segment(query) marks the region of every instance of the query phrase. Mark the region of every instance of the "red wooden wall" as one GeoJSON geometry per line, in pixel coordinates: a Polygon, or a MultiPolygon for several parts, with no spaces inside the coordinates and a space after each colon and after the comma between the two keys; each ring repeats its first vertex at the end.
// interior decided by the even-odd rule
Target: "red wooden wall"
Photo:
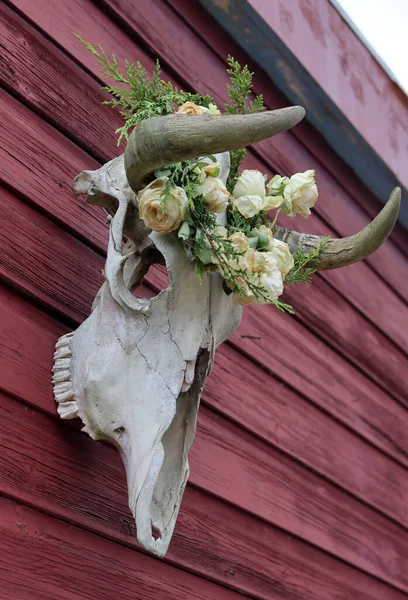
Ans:
{"type": "MultiPolygon", "coordinates": [[[[157,599],[238,600],[240,593],[256,599],[325,600],[397,600],[408,596],[408,460],[407,329],[408,317],[407,238],[400,232],[365,263],[316,276],[313,285],[291,290],[286,299],[298,309],[294,319],[270,307],[247,308],[241,327],[219,351],[203,397],[196,440],[191,451],[191,475],[170,549],[164,561],[141,552],[127,505],[124,471],[117,451],[80,433],[78,424],[58,421],[52,395],[50,371],[54,344],[59,335],[76,327],[87,315],[100,282],[107,232],[102,213],[71,196],[70,183],[79,170],[95,167],[117,154],[114,131],[121,119],[102,104],[101,76],[93,57],[73,38],[73,31],[122,59],[139,60],[149,69],[158,55],[166,75],[183,87],[211,93],[221,105],[225,97],[225,57],[229,52],[242,62],[248,61],[196,3],[186,0],[35,0],[10,0],[0,6],[0,183],[0,277],[0,598],[9,600],[80,599],[157,599]]],[[[287,174],[315,167],[321,195],[314,216],[295,225],[322,235],[348,235],[365,225],[378,209],[377,203],[306,124],[258,145],[249,154],[248,165],[266,172],[287,174]]],[[[255,87],[271,109],[286,103],[258,70],[255,87]]],[[[147,282],[153,288],[158,282],[158,273],[147,282]]]]}

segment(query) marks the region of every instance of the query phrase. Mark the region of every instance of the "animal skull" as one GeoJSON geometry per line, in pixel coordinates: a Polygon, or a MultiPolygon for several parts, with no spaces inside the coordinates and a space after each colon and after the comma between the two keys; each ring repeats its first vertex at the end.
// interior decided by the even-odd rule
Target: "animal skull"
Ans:
{"type": "MultiPolygon", "coordinates": [[[[220,177],[226,182],[229,170],[229,150],[243,147],[291,127],[302,119],[304,112],[300,106],[256,115],[202,116],[174,115],[146,120],[132,132],[124,155],[114,159],[96,171],[84,171],[75,178],[73,188],[75,195],[86,194],[88,202],[102,206],[112,215],[104,282],[96,297],[91,314],[76,331],[62,336],[56,344],[53,382],[59,415],[66,420],[80,416],[85,430],[95,440],[105,439],[115,443],[122,457],[127,475],[129,504],[136,521],[138,541],[148,550],[163,557],[169,545],[189,472],[188,452],[194,437],[201,390],[212,365],[215,350],[239,325],[242,309],[222,289],[222,278],[216,273],[205,276],[200,285],[193,264],[182,251],[176,233],[161,234],[148,230],[138,216],[137,195],[155,169],[170,163],[215,153],[221,166],[220,177]],[[139,298],[132,293],[141,283],[152,263],[165,263],[169,276],[169,286],[151,299],[139,298]]],[[[320,269],[335,268],[360,260],[378,248],[391,231],[398,212],[399,192],[395,190],[385,208],[371,224],[356,236],[342,240],[330,240],[321,256],[320,269]]],[[[292,252],[299,248],[307,251],[318,246],[321,238],[277,228],[275,235],[289,243],[292,252]]]]}

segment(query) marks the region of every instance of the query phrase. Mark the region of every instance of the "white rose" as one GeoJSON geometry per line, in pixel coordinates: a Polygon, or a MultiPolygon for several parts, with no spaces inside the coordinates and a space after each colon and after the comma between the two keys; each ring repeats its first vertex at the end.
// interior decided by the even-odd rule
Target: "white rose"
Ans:
{"type": "Polygon", "coordinates": [[[297,213],[306,218],[311,214],[310,210],[314,205],[318,197],[318,190],[315,181],[315,170],[309,170],[303,173],[299,173],[295,174],[291,177],[284,190],[284,202],[282,206],[283,211],[289,216],[292,217],[297,213]]]}
{"type": "MultiPolygon", "coordinates": [[[[228,237],[228,239],[235,250],[244,254],[229,258],[224,255],[222,257],[222,261],[215,257],[214,256],[213,263],[218,264],[218,269],[222,276],[227,279],[227,273],[226,268],[229,267],[235,270],[242,270],[251,272],[251,268],[248,254],[249,246],[248,240],[243,232],[236,232],[228,237]]],[[[232,288],[233,290],[233,283],[232,288]]]]}
{"type": "Polygon", "coordinates": [[[265,203],[264,198],[257,195],[244,195],[233,199],[233,205],[240,213],[240,214],[246,218],[250,218],[254,216],[260,212],[263,208],[265,203]]]}
{"type": "Polygon", "coordinates": [[[177,187],[171,187],[164,212],[163,211],[163,201],[162,196],[164,187],[168,178],[165,176],[155,180],[139,192],[138,197],[139,214],[148,228],[161,233],[166,233],[177,229],[180,225],[185,216],[188,205],[188,198],[183,188],[177,187]]]}
{"type": "Polygon", "coordinates": [[[256,170],[244,170],[238,178],[233,191],[233,196],[237,199],[243,196],[258,196],[263,199],[266,194],[265,181],[262,173],[256,170]]]}
{"type": "Polygon", "coordinates": [[[283,177],[279,175],[275,175],[269,182],[266,186],[268,195],[277,196],[281,196],[287,183],[290,179],[287,177],[283,177]]]}
{"type": "Polygon", "coordinates": [[[284,200],[283,196],[266,196],[263,200],[263,205],[262,210],[264,210],[268,211],[272,209],[280,207],[284,201],[284,200]]]}
{"type": "Polygon", "coordinates": [[[199,174],[199,184],[203,183],[207,177],[216,177],[220,171],[220,167],[217,161],[213,161],[208,157],[201,157],[198,162],[201,163],[206,163],[206,166],[197,167],[193,171],[199,174]]]}
{"type": "Polygon", "coordinates": [[[294,260],[293,256],[290,252],[288,244],[282,241],[272,238],[268,246],[268,250],[275,258],[283,279],[285,279],[286,275],[293,269],[294,265],[294,260]]]}
{"type": "Polygon", "coordinates": [[[247,251],[246,255],[250,268],[250,272],[258,274],[262,273],[265,267],[265,253],[257,251],[251,248],[247,251]]]}
{"type": "Polygon", "coordinates": [[[214,103],[209,103],[209,108],[206,110],[208,110],[210,114],[212,114],[216,115],[221,114],[221,113],[216,104],[214,103]]]}
{"type": "Polygon", "coordinates": [[[210,211],[216,213],[222,213],[227,208],[229,201],[229,192],[221,179],[214,177],[206,177],[203,183],[198,186],[198,194],[203,195],[205,203],[206,203],[210,211]]]}
{"type": "Polygon", "coordinates": [[[225,239],[227,238],[228,234],[227,229],[223,226],[217,225],[214,232],[215,236],[225,239]]]}
{"type": "MultiPolygon", "coordinates": [[[[277,258],[272,254],[274,253],[266,252],[264,253],[265,265],[264,270],[259,278],[259,283],[268,293],[270,300],[276,300],[283,292],[283,280],[281,272],[279,268],[277,258]]],[[[266,300],[259,303],[264,304],[268,302],[266,300]]]]}

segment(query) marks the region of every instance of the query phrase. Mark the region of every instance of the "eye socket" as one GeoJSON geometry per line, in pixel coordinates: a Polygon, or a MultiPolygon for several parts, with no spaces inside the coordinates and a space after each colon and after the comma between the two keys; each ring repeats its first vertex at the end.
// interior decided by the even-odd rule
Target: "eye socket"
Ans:
{"type": "Polygon", "coordinates": [[[164,262],[163,256],[156,250],[150,254],[150,263],[146,263],[145,269],[141,272],[143,276],[141,278],[139,273],[138,285],[132,289],[132,293],[137,297],[150,299],[169,287],[170,281],[168,272],[164,262]],[[148,283],[149,287],[143,285],[144,283],[144,277],[148,274],[148,283]]]}
{"type": "Polygon", "coordinates": [[[119,427],[115,429],[114,428],[114,433],[116,433],[120,435],[121,434],[125,433],[125,431],[126,431],[124,427],[119,427]]]}

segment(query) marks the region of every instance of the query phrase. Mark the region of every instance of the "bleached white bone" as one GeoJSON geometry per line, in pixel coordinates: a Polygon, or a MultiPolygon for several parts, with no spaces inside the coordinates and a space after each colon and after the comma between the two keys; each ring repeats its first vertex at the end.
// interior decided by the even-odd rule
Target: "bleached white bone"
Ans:
{"type": "MultiPolygon", "coordinates": [[[[54,392],[60,416],[65,419],[80,417],[84,424],[84,430],[95,440],[105,439],[115,443],[122,457],[127,475],[129,505],[136,522],[138,540],[148,550],[160,556],[164,555],[169,545],[189,472],[188,452],[194,437],[200,396],[207,375],[212,365],[215,348],[230,335],[240,322],[241,307],[222,291],[222,279],[218,274],[204,275],[201,284],[197,278],[193,262],[183,253],[176,233],[160,234],[149,231],[137,217],[137,198],[127,183],[122,156],[111,161],[97,171],[81,173],[74,181],[74,193],[86,195],[89,202],[117,209],[110,223],[108,254],[105,267],[105,282],[96,297],[92,313],[73,334],[67,334],[57,341],[54,368],[54,392]],[[129,290],[131,282],[137,281],[144,251],[154,246],[164,258],[169,276],[169,286],[151,299],[138,298],[129,290]],[[124,247],[122,242],[125,230],[132,241],[124,247]],[[152,535],[155,527],[160,537],[152,535]]],[[[221,164],[220,177],[226,182],[229,170],[229,154],[216,156],[221,164]]],[[[226,215],[220,215],[221,224],[226,215]]]]}

